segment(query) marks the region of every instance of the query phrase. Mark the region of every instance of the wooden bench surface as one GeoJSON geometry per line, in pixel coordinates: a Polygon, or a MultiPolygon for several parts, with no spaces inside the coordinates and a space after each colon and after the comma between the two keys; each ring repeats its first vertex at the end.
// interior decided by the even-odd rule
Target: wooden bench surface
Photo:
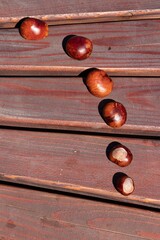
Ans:
{"type": "Polygon", "coordinates": [[[113,78],[114,86],[112,93],[105,99],[98,98],[91,95],[84,84],[82,78],[68,77],[64,78],[60,77],[52,77],[48,78],[44,77],[25,78],[9,77],[0,77],[0,120],[2,125],[54,129],[77,130],[82,131],[108,133],[156,136],[160,136],[160,109],[158,106],[158,102],[160,102],[160,78],[127,78],[121,77],[117,78],[113,78]],[[113,129],[107,126],[107,125],[103,120],[99,110],[102,103],[106,101],[106,99],[112,99],[121,102],[126,107],[127,113],[127,121],[125,125],[118,129],[113,129]]]}
{"type": "Polygon", "coordinates": [[[1,168],[0,175],[0,180],[43,187],[60,190],[73,192],[115,200],[150,206],[159,208],[160,203],[159,196],[159,166],[160,142],[155,140],[133,139],[102,136],[87,135],[47,132],[40,132],[13,130],[6,130],[4,129],[0,131],[1,141],[0,140],[1,149],[1,155],[0,164],[1,168]],[[133,154],[134,158],[132,164],[126,168],[121,168],[109,161],[106,155],[107,148],[109,144],[116,141],[119,142],[129,148],[133,154]],[[126,198],[115,191],[113,184],[113,176],[118,172],[124,172],[133,178],[135,182],[135,189],[134,193],[126,198]]]}
{"type": "Polygon", "coordinates": [[[156,240],[160,239],[159,227],[160,223],[159,213],[160,205],[160,166],[159,162],[160,146],[160,2],[152,0],[135,1],[119,0],[107,0],[98,2],[89,0],[83,1],[73,0],[59,1],[7,0],[0,2],[0,152],[0,240],[73,239],[121,239],[141,239],[156,240]],[[95,97],[89,93],[83,81],[86,73],[90,68],[101,68],[112,78],[114,85],[112,93],[107,97],[102,99],[95,97]],[[18,26],[21,19],[30,16],[36,17],[45,21],[49,24],[49,36],[43,40],[35,41],[27,41],[20,36],[18,26]],[[79,61],[72,59],[65,53],[64,48],[65,38],[71,35],[79,35],[89,38],[93,43],[93,52],[89,58],[83,61],[79,61]],[[101,107],[109,98],[122,103],[127,111],[127,121],[121,128],[113,129],[106,125],[101,116],[101,107]],[[107,157],[108,146],[114,142],[120,142],[130,149],[133,155],[133,161],[127,168],[121,168],[109,161],[107,157]],[[113,183],[114,175],[123,172],[134,179],[135,185],[135,190],[131,195],[126,197],[117,192],[113,183]]]}
{"type": "Polygon", "coordinates": [[[14,239],[15,235],[17,240],[26,239],[32,240],[37,239],[41,240],[48,239],[63,239],[67,240],[74,239],[78,239],[82,240],[87,239],[99,240],[110,239],[139,240],[143,239],[154,240],[158,240],[160,235],[160,216],[159,214],[148,209],[138,209],[125,206],[118,206],[112,203],[103,202],[92,200],[81,199],[77,197],[72,197],[59,195],[52,193],[41,192],[34,190],[13,187],[9,186],[1,185],[0,192],[0,233],[1,239],[14,239]]]}
{"type": "Polygon", "coordinates": [[[43,40],[35,41],[27,41],[20,36],[18,29],[1,29],[0,42],[1,53],[0,64],[0,75],[10,75],[49,76],[77,76],[87,69],[96,67],[104,69],[109,75],[124,76],[160,76],[160,71],[159,67],[160,61],[160,41],[160,19],[156,20],[131,21],[102,23],[54,26],[49,27],[49,36],[43,40]],[[77,61],[71,58],[64,52],[63,45],[64,39],[70,35],[82,35],[92,40],[93,44],[93,52],[90,58],[83,61],[77,61]]]}

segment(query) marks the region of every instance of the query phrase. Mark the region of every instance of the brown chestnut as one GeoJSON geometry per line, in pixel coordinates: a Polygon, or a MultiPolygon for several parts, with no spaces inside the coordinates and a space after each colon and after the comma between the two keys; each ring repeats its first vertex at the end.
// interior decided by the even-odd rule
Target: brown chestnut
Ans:
{"type": "Polygon", "coordinates": [[[47,35],[48,37],[48,25],[43,21],[35,18],[31,18],[27,17],[29,18],[25,18],[20,25],[19,31],[22,37],[28,40],[37,40],[45,38],[47,35]]]}
{"type": "Polygon", "coordinates": [[[113,86],[113,82],[111,78],[107,75],[105,71],[97,69],[94,69],[90,71],[86,77],[85,82],[86,85],[90,93],[97,97],[103,98],[104,97],[108,95],[112,90],[113,86]]]}
{"type": "Polygon", "coordinates": [[[121,144],[116,144],[118,145],[113,146],[110,150],[108,154],[108,157],[110,161],[116,164],[121,167],[125,167],[129,165],[132,162],[133,156],[130,150],[125,146],[121,144]]]}
{"type": "Polygon", "coordinates": [[[114,185],[117,191],[121,193],[121,194],[126,196],[131,194],[134,190],[135,189],[135,185],[133,179],[125,174],[123,173],[118,173],[114,175],[114,181],[113,179],[114,185]]]}
{"type": "Polygon", "coordinates": [[[92,51],[93,47],[92,42],[87,38],[80,36],[72,36],[71,39],[70,37],[66,43],[65,48],[66,53],[72,58],[78,60],[83,60],[89,57],[92,51]]]}
{"type": "Polygon", "coordinates": [[[120,127],[126,122],[127,118],[127,113],[125,107],[120,103],[112,100],[112,101],[107,102],[103,107],[102,112],[102,116],[104,120],[107,124],[108,125],[113,128],[118,128],[120,127]]]}

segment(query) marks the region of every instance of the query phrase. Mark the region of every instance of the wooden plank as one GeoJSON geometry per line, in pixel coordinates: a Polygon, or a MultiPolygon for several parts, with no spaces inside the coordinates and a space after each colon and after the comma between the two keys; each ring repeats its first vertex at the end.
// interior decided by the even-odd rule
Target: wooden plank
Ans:
{"type": "Polygon", "coordinates": [[[10,1],[6,0],[0,2],[0,28],[13,27],[24,17],[29,16],[40,18],[48,22],[48,24],[67,24],[87,22],[106,21],[111,21],[143,19],[152,19],[160,17],[160,5],[159,1],[151,0],[145,0],[141,1],[137,0],[132,1],[124,0],[114,0],[116,1],[109,0],[105,0],[97,2],[95,1],[87,0],[83,2],[78,0],[66,0],[62,3],[61,1],[57,1],[47,0],[47,2],[42,1],[24,0],[20,1],[14,0],[10,1]]]}
{"type": "Polygon", "coordinates": [[[98,109],[101,103],[106,100],[95,97],[89,93],[81,78],[61,78],[57,77],[51,78],[44,77],[34,78],[14,78],[0,77],[0,124],[6,126],[29,127],[68,130],[74,130],[94,132],[121,134],[146,135],[160,136],[160,109],[157,104],[160,100],[160,78],[113,78],[114,86],[112,93],[105,99],[113,99],[122,103],[126,107],[127,113],[127,122],[120,128],[114,129],[108,126],[103,120],[98,109]]]}
{"type": "Polygon", "coordinates": [[[160,217],[158,213],[147,210],[130,208],[128,207],[115,205],[103,202],[98,202],[91,200],[87,200],[49,193],[42,192],[1,185],[0,190],[0,239],[33,240],[38,238],[39,240],[50,239],[68,240],[73,239],[77,239],[81,240],[88,239],[102,240],[106,239],[127,240],[142,240],[140,239],[157,240],[160,238],[160,217]]]}
{"type": "Polygon", "coordinates": [[[160,24],[160,20],[144,21],[119,22],[105,23],[83,24],[75,25],[59,26],[49,27],[49,36],[45,39],[38,41],[28,41],[22,38],[19,34],[18,29],[0,29],[0,50],[1,54],[0,63],[0,76],[7,75],[26,75],[35,76],[61,75],[76,76],[86,69],[93,67],[101,68],[107,71],[110,75],[127,76],[160,76],[160,24]],[[89,58],[83,61],[78,61],[70,58],[63,50],[62,43],[65,37],[72,34],[75,35],[81,35],[92,40],[93,44],[93,53],[89,58]]]}
{"type": "Polygon", "coordinates": [[[156,140],[149,140],[129,138],[124,138],[88,135],[72,134],[66,133],[66,134],[50,132],[38,132],[1,129],[0,134],[0,144],[1,148],[0,165],[0,179],[6,181],[41,187],[63,191],[72,192],[85,195],[95,196],[102,198],[118,201],[160,208],[160,196],[159,167],[160,141],[156,140]],[[120,142],[129,148],[133,155],[133,162],[126,168],[121,168],[111,162],[107,159],[106,152],[108,145],[115,141],[120,142]],[[132,177],[135,183],[135,191],[130,196],[126,197],[116,191],[112,182],[114,175],[118,172],[123,172],[132,177]]]}

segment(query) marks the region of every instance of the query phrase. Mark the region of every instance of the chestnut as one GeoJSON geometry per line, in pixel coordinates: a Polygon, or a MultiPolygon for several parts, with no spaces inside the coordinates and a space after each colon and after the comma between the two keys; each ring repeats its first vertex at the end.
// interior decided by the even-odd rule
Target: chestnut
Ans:
{"type": "Polygon", "coordinates": [[[34,18],[29,18],[29,17],[22,20],[22,21],[19,28],[19,31],[22,37],[28,40],[37,40],[45,38],[47,35],[48,37],[48,26],[44,21],[34,18]]]}
{"type": "Polygon", "coordinates": [[[107,124],[108,125],[113,128],[118,128],[120,127],[126,122],[127,118],[127,113],[125,107],[119,102],[117,102],[113,100],[111,101],[110,101],[105,104],[104,105],[102,111],[102,116],[104,120],[107,124]]]}
{"type": "Polygon", "coordinates": [[[111,78],[107,75],[105,71],[98,69],[94,69],[90,71],[86,77],[85,82],[86,85],[90,93],[97,97],[102,98],[108,95],[112,90],[113,86],[113,82],[111,78]]]}
{"type": "Polygon", "coordinates": [[[81,36],[77,36],[73,35],[75,36],[70,37],[67,41],[65,45],[65,50],[68,55],[72,58],[78,60],[83,60],[89,57],[92,51],[93,47],[92,42],[87,38],[81,36]]]}
{"type": "Polygon", "coordinates": [[[121,167],[125,167],[129,165],[132,162],[133,156],[130,150],[125,146],[119,143],[119,144],[116,145],[111,148],[108,154],[108,157],[110,161],[116,164],[121,167]]]}
{"type": "Polygon", "coordinates": [[[114,175],[114,179],[113,180],[114,186],[118,192],[119,192],[123,195],[127,196],[131,194],[134,190],[135,189],[135,185],[133,179],[125,174],[123,173],[118,173],[114,175]]]}

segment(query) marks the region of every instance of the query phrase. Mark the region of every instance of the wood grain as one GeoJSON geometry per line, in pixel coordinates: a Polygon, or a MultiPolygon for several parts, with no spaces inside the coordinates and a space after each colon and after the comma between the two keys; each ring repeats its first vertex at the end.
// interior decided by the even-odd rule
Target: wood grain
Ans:
{"type": "Polygon", "coordinates": [[[51,193],[48,193],[13,187],[10,187],[0,184],[0,239],[3,240],[9,239],[24,240],[32,240],[37,239],[41,240],[48,239],[66,240],[75,239],[81,240],[88,239],[98,240],[111,239],[138,240],[143,239],[154,240],[158,240],[160,236],[160,218],[158,213],[147,210],[137,209],[100,202],[64,196],[51,193]]]}
{"type": "Polygon", "coordinates": [[[93,196],[124,202],[155,207],[160,208],[160,196],[159,167],[160,141],[154,140],[135,139],[112,137],[77,134],[46,132],[38,132],[1,129],[0,134],[0,144],[1,148],[0,165],[0,180],[19,183],[64,191],[93,196]],[[109,144],[116,141],[128,146],[133,155],[133,161],[131,165],[126,168],[121,168],[109,161],[106,155],[106,151],[109,144]],[[133,178],[135,183],[135,189],[134,193],[127,197],[122,195],[116,191],[112,182],[114,174],[118,172],[123,172],[133,178]]]}
{"type": "Polygon", "coordinates": [[[127,76],[160,76],[160,20],[144,21],[119,22],[107,23],[81,24],[78,25],[54,26],[49,28],[49,37],[39,41],[28,41],[22,38],[19,34],[18,29],[0,29],[0,51],[1,55],[0,62],[0,76],[7,75],[28,75],[32,76],[34,75],[45,76],[52,75],[60,76],[65,75],[72,76],[76,76],[86,69],[93,67],[101,68],[107,71],[110,75],[127,76]],[[93,44],[93,53],[89,58],[83,61],[78,61],[70,58],[64,51],[62,44],[66,36],[71,35],[81,35],[92,40],[93,44]]]}
{"type": "Polygon", "coordinates": [[[35,17],[44,20],[49,24],[57,25],[62,24],[67,24],[87,22],[112,21],[130,20],[139,19],[152,19],[160,17],[160,5],[159,1],[151,0],[145,0],[141,1],[135,0],[136,1],[118,0],[113,1],[111,0],[104,0],[99,2],[88,0],[84,1],[74,0],[57,1],[47,0],[47,2],[41,1],[30,0],[28,1],[24,0],[20,1],[16,0],[8,1],[10,0],[0,1],[0,28],[13,27],[23,18],[29,16],[35,17]]]}
{"type": "Polygon", "coordinates": [[[0,124],[6,126],[29,127],[66,130],[74,130],[94,132],[121,134],[147,135],[160,136],[160,109],[157,104],[160,100],[160,89],[159,78],[113,78],[114,86],[112,93],[105,99],[113,99],[122,103],[126,107],[127,113],[127,122],[121,128],[115,129],[108,126],[103,120],[98,109],[101,103],[106,100],[95,97],[89,93],[81,78],[61,78],[57,77],[51,78],[44,77],[34,78],[14,78],[0,77],[0,124]]]}

